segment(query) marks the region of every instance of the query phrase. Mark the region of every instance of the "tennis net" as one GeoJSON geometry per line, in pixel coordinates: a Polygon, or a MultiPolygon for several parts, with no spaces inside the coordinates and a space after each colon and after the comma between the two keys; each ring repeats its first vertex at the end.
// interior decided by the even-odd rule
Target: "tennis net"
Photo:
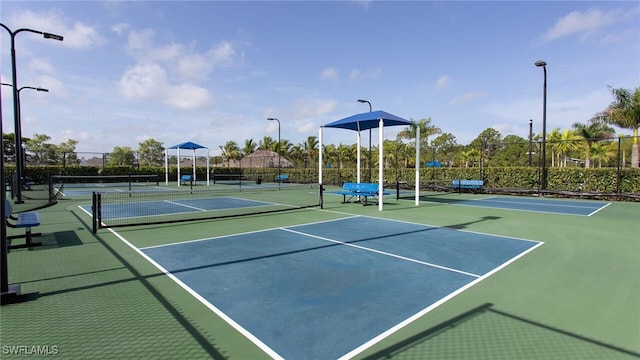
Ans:
{"type": "Polygon", "coordinates": [[[92,189],[96,190],[110,188],[123,190],[132,190],[142,186],[159,186],[160,177],[156,175],[134,174],[118,175],[62,175],[50,175],[50,182],[55,190],[57,195],[64,194],[65,189],[92,189]]]}
{"type": "Polygon", "coordinates": [[[93,231],[103,228],[170,223],[242,216],[293,210],[321,206],[321,194],[317,184],[312,185],[308,184],[303,185],[293,184],[280,187],[255,188],[211,189],[200,189],[165,191],[151,191],[93,192],[91,210],[93,217],[93,231]]]}

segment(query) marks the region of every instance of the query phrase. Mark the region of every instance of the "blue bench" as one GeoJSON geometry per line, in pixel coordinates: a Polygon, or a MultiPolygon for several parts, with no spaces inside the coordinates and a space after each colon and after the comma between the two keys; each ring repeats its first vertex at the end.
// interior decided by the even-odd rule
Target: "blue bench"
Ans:
{"type": "Polygon", "coordinates": [[[190,184],[191,186],[193,178],[192,175],[182,175],[180,180],[180,184],[182,185],[186,184],[190,184]]]}
{"type": "Polygon", "coordinates": [[[460,190],[464,189],[467,190],[476,190],[481,189],[484,184],[484,180],[459,180],[457,179],[452,181],[452,188],[460,190]]]}
{"type": "Polygon", "coordinates": [[[281,175],[276,175],[274,178],[274,182],[288,182],[289,178],[289,175],[287,174],[279,174],[281,175]]]}
{"type": "Polygon", "coordinates": [[[38,212],[30,212],[18,213],[17,217],[12,215],[13,210],[10,202],[5,199],[5,218],[7,226],[13,228],[25,228],[25,235],[11,236],[7,236],[7,239],[13,239],[26,237],[26,245],[20,245],[10,246],[9,249],[39,246],[43,244],[37,243],[32,242],[32,237],[42,235],[39,233],[32,233],[32,228],[40,225],[40,220],[38,212]],[[10,219],[15,221],[15,224],[9,221],[10,219]]]}
{"type": "MultiPolygon", "coordinates": [[[[343,195],[343,203],[347,203],[352,197],[364,198],[363,205],[367,205],[369,196],[376,199],[379,194],[379,184],[375,183],[363,183],[345,182],[341,190],[337,191],[338,194],[343,195]],[[347,200],[347,195],[349,197],[347,200]]],[[[382,191],[382,195],[389,195],[389,192],[382,191]]]]}

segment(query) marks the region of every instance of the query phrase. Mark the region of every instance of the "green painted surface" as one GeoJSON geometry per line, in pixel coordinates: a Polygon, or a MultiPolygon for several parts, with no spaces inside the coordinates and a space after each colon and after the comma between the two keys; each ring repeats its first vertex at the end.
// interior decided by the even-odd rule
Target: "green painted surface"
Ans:
{"type": "MultiPolygon", "coordinates": [[[[614,203],[590,217],[458,206],[435,202],[423,202],[416,208],[411,200],[396,201],[389,198],[382,213],[376,207],[340,203],[342,197],[325,195],[325,210],[308,210],[231,219],[116,229],[134,248],[338,218],[350,214],[359,214],[541,241],[545,244],[364,351],[356,357],[407,359],[440,358],[508,359],[519,358],[571,359],[636,358],[640,348],[640,203],[614,203]],[[452,322],[454,318],[488,302],[493,306],[452,322]]],[[[0,307],[0,349],[2,358],[33,358],[33,351],[50,351],[65,359],[206,359],[211,358],[260,359],[268,358],[260,349],[157,269],[113,232],[102,229],[95,235],[91,233],[89,217],[76,206],[89,203],[87,199],[65,199],[52,207],[39,210],[43,225],[38,228],[43,247],[12,250],[8,256],[10,283],[21,284],[23,302],[0,307]]],[[[430,199],[471,197],[483,195],[448,194],[430,199]]],[[[22,233],[21,229],[8,229],[10,235],[22,233]]]]}

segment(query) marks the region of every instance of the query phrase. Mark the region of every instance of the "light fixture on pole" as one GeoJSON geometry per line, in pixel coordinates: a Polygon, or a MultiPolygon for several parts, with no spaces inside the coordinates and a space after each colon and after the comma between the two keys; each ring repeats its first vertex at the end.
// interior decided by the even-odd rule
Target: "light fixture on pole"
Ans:
{"type": "MultiPolygon", "coordinates": [[[[20,173],[23,177],[25,177],[26,161],[26,157],[24,149],[24,144],[20,141],[20,152],[15,152],[16,162],[16,171],[18,174],[17,167],[19,163],[22,165],[20,173]],[[20,156],[21,160],[22,161],[18,162],[17,157],[20,156]]],[[[17,108],[18,120],[21,124],[21,111],[20,92],[25,89],[30,89],[35,90],[39,92],[49,92],[49,90],[44,88],[38,87],[24,86],[19,88],[17,92],[17,100],[18,106],[17,108]]],[[[16,188],[22,187],[21,181],[18,180],[21,178],[17,178],[16,188]]],[[[14,85],[7,83],[2,83],[2,85],[8,86],[12,87],[14,85]]],[[[18,192],[14,189],[14,193],[18,192]]]]}
{"type": "Polygon", "coordinates": [[[22,28],[12,32],[8,27],[1,23],[0,26],[4,28],[10,35],[11,39],[11,55],[12,75],[13,97],[14,118],[15,132],[14,131],[15,139],[16,165],[16,175],[19,186],[16,187],[16,198],[15,203],[23,203],[22,199],[21,184],[23,176],[23,156],[21,146],[21,139],[22,137],[19,113],[19,104],[18,100],[19,96],[18,91],[16,58],[15,43],[15,38],[18,33],[23,32],[30,32],[42,35],[45,39],[49,39],[63,41],[63,36],[58,35],[26,28],[22,28]]]}
{"type": "Polygon", "coordinates": [[[543,68],[544,79],[543,86],[543,113],[542,136],[541,163],[542,168],[541,177],[542,175],[541,184],[541,189],[546,191],[547,185],[547,179],[546,156],[546,127],[547,87],[547,72],[546,68],[547,64],[545,61],[540,60],[540,61],[535,62],[535,66],[543,68]]]}
{"type": "Polygon", "coordinates": [[[279,185],[280,184],[281,178],[281,138],[280,140],[281,130],[280,123],[279,119],[275,118],[267,118],[267,120],[272,121],[277,121],[278,123],[278,142],[277,146],[278,160],[278,175],[277,179],[279,185]]]}
{"type": "MultiPolygon", "coordinates": [[[[368,160],[369,166],[369,182],[371,182],[372,170],[372,130],[370,127],[369,132],[369,162],[368,160]]],[[[360,99],[356,100],[360,103],[367,103],[369,106],[369,112],[372,112],[372,106],[370,102],[366,100],[362,99],[360,99]]]]}

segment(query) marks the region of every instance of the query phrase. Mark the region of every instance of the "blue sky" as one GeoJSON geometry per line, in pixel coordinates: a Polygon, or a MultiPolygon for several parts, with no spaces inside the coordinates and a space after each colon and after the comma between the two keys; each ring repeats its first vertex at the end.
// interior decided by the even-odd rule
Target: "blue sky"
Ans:
{"type": "MultiPolygon", "coordinates": [[[[0,21],[11,29],[28,28],[64,35],[64,42],[50,41],[30,32],[16,35],[18,86],[46,87],[50,92],[21,91],[23,137],[46,133],[55,145],[73,138],[79,142],[76,149],[82,152],[110,152],[114,146],[128,146],[135,150],[144,139],[153,138],[168,146],[190,140],[208,147],[214,155],[227,140],[235,140],[241,148],[247,138],[257,142],[267,135],[277,140],[278,126],[267,117],[280,118],[282,137],[297,145],[311,135],[317,136],[320,125],[370,109],[356,99],[370,100],[374,110],[384,110],[407,119],[431,118],[434,125],[455,136],[459,144],[467,144],[486,128],[495,128],[504,136],[512,134],[527,138],[529,118],[534,120],[534,133],[542,133],[542,69],[533,65],[538,59],[548,62],[548,100],[547,129],[571,127],[574,122],[585,122],[613,100],[608,86],[631,89],[640,86],[640,6],[637,1],[561,2],[502,1],[498,2],[300,1],[1,1],[0,21]]],[[[1,82],[11,82],[9,33],[1,30],[1,82]]],[[[2,86],[3,132],[14,132],[11,88],[2,86]]],[[[346,130],[326,129],[325,143],[355,143],[355,134],[346,130]]],[[[384,135],[391,139],[400,128],[387,128],[384,135]]]]}

